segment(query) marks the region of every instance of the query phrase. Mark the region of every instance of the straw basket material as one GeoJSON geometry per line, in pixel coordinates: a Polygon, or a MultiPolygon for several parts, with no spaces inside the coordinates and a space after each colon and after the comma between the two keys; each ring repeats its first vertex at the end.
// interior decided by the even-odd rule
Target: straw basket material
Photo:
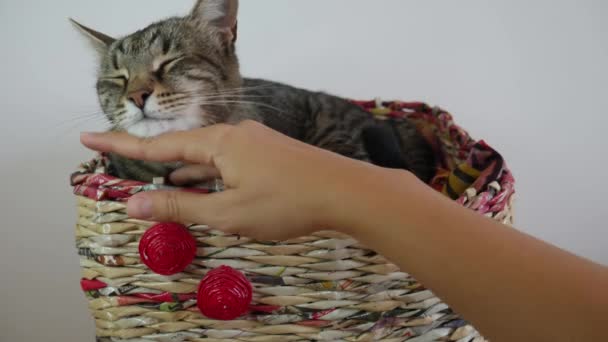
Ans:
{"type": "MultiPolygon", "coordinates": [[[[147,184],[115,178],[105,174],[107,159],[101,155],[80,167],[70,178],[78,204],[76,241],[82,269],[81,285],[96,323],[97,341],[316,341],[484,341],[483,337],[445,303],[413,278],[380,255],[347,236],[328,231],[285,241],[271,242],[255,241],[246,237],[226,235],[210,227],[169,225],[132,219],[125,213],[125,202],[132,194],[166,187],[161,184],[147,184]],[[159,236],[165,236],[165,242],[158,242],[159,236]]],[[[353,101],[382,120],[400,120],[406,117],[416,122],[437,152],[437,173],[430,186],[466,207],[510,225],[514,180],[500,155],[482,141],[476,141],[454,123],[449,113],[420,103],[353,101]]],[[[195,190],[202,192],[219,190],[211,188],[195,190]]]]}

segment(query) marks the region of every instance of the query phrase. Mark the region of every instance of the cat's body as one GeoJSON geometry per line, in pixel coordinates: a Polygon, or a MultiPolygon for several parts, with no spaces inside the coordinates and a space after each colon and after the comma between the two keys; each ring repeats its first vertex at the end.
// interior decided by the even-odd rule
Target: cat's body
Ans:
{"type": "MultiPolygon", "coordinates": [[[[125,130],[132,134],[149,137],[170,131],[191,129],[217,123],[235,123],[248,119],[256,120],[295,139],[353,158],[370,162],[383,166],[408,169],[422,179],[427,181],[433,174],[433,152],[409,121],[387,122],[378,120],[358,106],[344,99],[321,92],[314,92],[279,83],[256,79],[241,78],[234,46],[236,38],[236,16],[238,0],[199,0],[192,13],[185,18],[172,18],[154,24],[127,37],[117,40],[77,24],[80,29],[90,38],[101,55],[100,75],[97,85],[101,105],[115,130],[125,130]]],[[[179,166],[129,160],[119,156],[111,155],[112,173],[122,178],[151,182],[152,178],[165,176],[179,166]]]]}

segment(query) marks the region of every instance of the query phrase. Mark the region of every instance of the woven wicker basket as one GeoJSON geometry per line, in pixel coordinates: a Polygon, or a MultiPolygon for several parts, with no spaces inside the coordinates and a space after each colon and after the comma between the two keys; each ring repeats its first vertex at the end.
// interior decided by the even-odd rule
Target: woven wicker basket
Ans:
{"type": "MultiPolygon", "coordinates": [[[[158,189],[159,185],[117,179],[105,174],[106,158],[99,156],[81,166],[70,178],[78,204],[76,239],[82,270],[81,284],[96,322],[98,341],[307,341],[321,340],[342,341],[485,341],[478,332],[424,286],[379,255],[346,236],[330,231],[281,242],[261,242],[238,236],[228,236],[207,226],[190,226],[186,230],[196,243],[196,257],[180,272],[169,275],[155,274],[140,258],[139,241],[154,223],[129,218],[125,211],[125,199],[137,192],[158,189]],[[251,302],[247,302],[247,312],[233,319],[214,319],[203,315],[197,304],[197,288],[208,271],[219,269],[223,264],[238,272],[253,289],[251,302]]],[[[438,156],[437,175],[430,185],[464,206],[510,225],[514,180],[499,154],[482,141],[476,141],[454,123],[449,113],[420,103],[353,101],[381,119],[399,120],[405,117],[415,121],[435,148],[438,156]]]]}

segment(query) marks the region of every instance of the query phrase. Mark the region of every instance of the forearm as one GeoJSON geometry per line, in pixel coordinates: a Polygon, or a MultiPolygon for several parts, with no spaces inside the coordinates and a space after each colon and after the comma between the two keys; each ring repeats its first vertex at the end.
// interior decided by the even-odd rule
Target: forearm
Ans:
{"type": "Polygon", "coordinates": [[[376,183],[373,189],[359,188],[359,195],[349,194],[341,207],[350,207],[350,220],[344,216],[343,225],[351,227],[350,233],[364,244],[378,251],[418,279],[494,341],[547,341],[600,340],[600,328],[608,325],[608,278],[606,268],[583,259],[463,208],[427,187],[406,173],[385,171],[385,177],[374,176],[376,183]]]}
{"type": "Polygon", "coordinates": [[[261,240],[281,240],[306,234],[317,228],[341,230],[381,253],[418,279],[494,341],[600,341],[600,330],[608,326],[608,278],[606,269],[504,226],[460,206],[429,188],[404,171],[391,171],[317,149],[279,134],[254,122],[246,122],[235,126],[217,125],[186,132],[178,132],[144,140],[120,132],[102,135],[82,135],[83,143],[100,151],[117,153],[133,159],[165,162],[179,160],[210,167],[220,174],[229,190],[205,196],[188,192],[146,192],[129,199],[128,210],[129,216],[154,221],[191,222],[204,223],[231,234],[237,234],[261,240]]]}

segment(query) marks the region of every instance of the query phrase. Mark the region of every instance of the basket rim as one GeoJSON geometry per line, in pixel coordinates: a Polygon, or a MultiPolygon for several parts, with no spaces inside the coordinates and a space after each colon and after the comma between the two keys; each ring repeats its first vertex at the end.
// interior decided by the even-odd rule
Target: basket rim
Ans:
{"type": "MultiPolygon", "coordinates": [[[[483,197],[485,202],[474,209],[482,213],[499,212],[505,209],[515,192],[515,179],[502,156],[485,141],[473,139],[466,130],[456,124],[452,115],[439,107],[434,107],[422,102],[384,101],[376,100],[351,101],[379,119],[388,120],[410,119],[414,121],[427,139],[433,145],[438,156],[437,173],[429,184],[432,188],[449,196],[454,200],[463,205],[475,198],[483,197]],[[449,186],[446,186],[458,171],[458,167],[465,165],[477,170],[478,176],[458,193],[449,193],[449,186]]],[[[139,192],[163,189],[171,190],[194,191],[203,194],[222,190],[216,186],[209,186],[197,188],[184,188],[122,179],[105,173],[109,162],[106,153],[98,153],[90,160],[80,164],[77,170],[70,175],[70,182],[75,194],[98,200],[126,201],[129,197],[139,192]]]]}

